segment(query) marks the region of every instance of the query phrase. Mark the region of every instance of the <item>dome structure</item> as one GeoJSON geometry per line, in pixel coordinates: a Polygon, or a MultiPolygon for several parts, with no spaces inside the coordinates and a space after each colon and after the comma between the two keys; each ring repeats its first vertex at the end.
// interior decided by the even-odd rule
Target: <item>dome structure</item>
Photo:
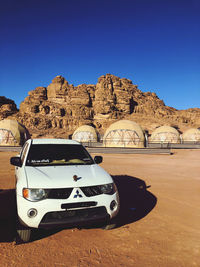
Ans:
{"type": "Polygon", "coordinates": [[[72,136],[72,139],[77,141],[80,142],[96,142],[97,140],[97,134],[95,128],[91,126],[87,125],[83,125],[81,126],[75,130],[75,131],[72,136]]]}
{"type": "Polygon", "coordinates": [[[15,120],[5,119],[0,121],[0,145],[3,146],[22,146],[26,140],[30,138],[30,136],[26,128],[15,120]]]}
{"type": "Polygon", "coordinates": [[[103,138],[103,145],[107,147],[128,147],[143,148],[144,146],[144,134],[142,128],[135,122],[127,120],[120,120],[110,125],[106,131],[103,138]]]}
{"type": "Polygon", "coordinates": [[[155,143],[180,143],[180,135],[178,131],[174,128],[170,126],[161,126],[157,128],[153,131],[153,132],[150,139],[150,142],[155,143]]]}
{"type": "Polygon", "coordinates": [[[200,130],[195,128],[191,128],[187,130],[182,134],[182,138],[183,142],[199,142],[200,140],[200,130]]]}

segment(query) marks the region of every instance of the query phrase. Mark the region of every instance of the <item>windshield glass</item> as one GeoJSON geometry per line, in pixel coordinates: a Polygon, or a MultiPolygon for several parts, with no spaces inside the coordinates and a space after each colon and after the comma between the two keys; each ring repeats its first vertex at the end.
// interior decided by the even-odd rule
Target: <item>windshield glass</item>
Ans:
{"type": "Polygon", "coordinates": [[[71,165],[83,165],[88,164],[86,165],[94,164],[94,161],[86,150],[82,145],[66,144],[34,144],[36,145],[31,145],[26,162],[26,166],[40,166],[71,165]]]}

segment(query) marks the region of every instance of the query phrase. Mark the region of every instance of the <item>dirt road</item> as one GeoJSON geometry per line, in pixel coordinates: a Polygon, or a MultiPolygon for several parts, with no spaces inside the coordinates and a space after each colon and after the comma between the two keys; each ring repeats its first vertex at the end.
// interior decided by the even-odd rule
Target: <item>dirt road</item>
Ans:
{"type": "Polygon", "coordinates": [[[0,152],[0,266],[59,266],[84,267],[89,266],[93,267],[100,266],[136,266],[140,267],[151,266],[179,266],[200,266],[200,150],[175,150],[173,155],[104,155],[104,161],[101,165],[112,175],[118,187],[121,201],[121,211],[117,219],[118,227],[108,231],[100,229],[68,229],[46,232],[42,231],[35,235],[35,240],[27,244],[16,244],[14,240],[15,202],[14,188],[15,184],[14,173],[14,167],[9,164],[9,158],[16,153],[0,152]]]}

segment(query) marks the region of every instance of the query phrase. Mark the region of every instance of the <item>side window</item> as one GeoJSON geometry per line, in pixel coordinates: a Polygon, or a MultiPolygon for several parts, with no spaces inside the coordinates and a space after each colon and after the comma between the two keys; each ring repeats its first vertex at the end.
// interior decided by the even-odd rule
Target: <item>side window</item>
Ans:
{"type": "Polygon", "coordinates": [[[28,144],[27,142],[22,150],[21,154],[21,158],[22,164],[23,164],[26,154],[28,148],[28,144]]]}

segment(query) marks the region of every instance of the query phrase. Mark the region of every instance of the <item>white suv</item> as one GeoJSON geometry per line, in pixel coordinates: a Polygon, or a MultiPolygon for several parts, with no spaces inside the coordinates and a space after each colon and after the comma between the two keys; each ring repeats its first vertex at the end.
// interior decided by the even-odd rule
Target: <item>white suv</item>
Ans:
{"type": "Polygon", "coordinates": [[[22,241],[26,242],[30,241],[32,228],[51,228],[63,226],[79,226],[93,222],[104,221],[108,226],[110,220],[117,215],[119,208],[119,198],[117,188],[109,174],[97,164],[102,162],[102,156],[95,156],[94,161],[85,148],[79,143],[75,141],[62,139],[30,139],[24,145],[18,157],[12,157],[10,161],[12,165],[15,165],[17,211],[18,215],[17,232],[22,241]]]}

